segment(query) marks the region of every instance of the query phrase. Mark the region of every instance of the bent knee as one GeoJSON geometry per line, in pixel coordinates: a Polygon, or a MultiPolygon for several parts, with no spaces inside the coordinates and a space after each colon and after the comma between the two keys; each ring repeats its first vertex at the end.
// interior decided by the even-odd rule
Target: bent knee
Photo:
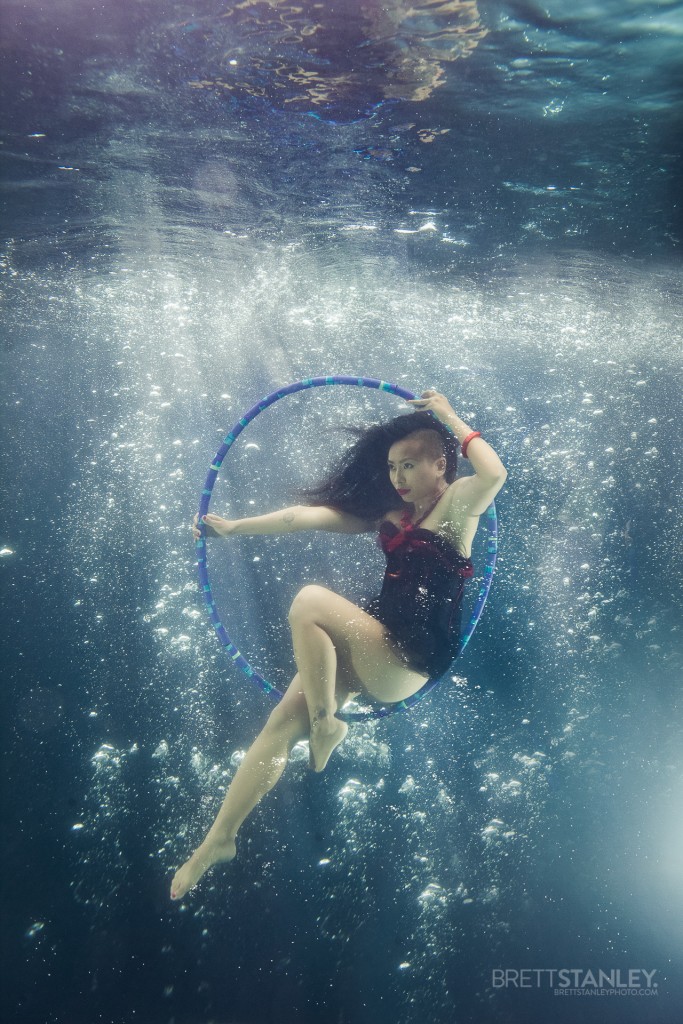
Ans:
{"type": "Polygon", "coordinates": [[[319,612],[326,597],[330,592],[328,589],[319,585],[310,584],[303,587],[294,598],[290,606],[288,617],[290,622],[295,619],[314,617],[319,612]]]}

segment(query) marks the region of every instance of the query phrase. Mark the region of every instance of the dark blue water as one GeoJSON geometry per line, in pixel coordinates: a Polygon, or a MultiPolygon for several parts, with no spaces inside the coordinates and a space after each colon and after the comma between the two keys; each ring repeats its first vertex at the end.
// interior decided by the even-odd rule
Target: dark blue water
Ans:
{"type": "MultiPolygon", "coordinates": [[[[1,22],[3,206],[3,652],[2,1019],[37,1024],[543,1024],[547,1021],[674,1024],[683,1019],[683,721],[681,717],[681,116],[681,3],[494,3],[130,2],[114,4],[4,0],[1,22]],[[510,474],[498,500],[501,552],[488,606],[454,678],[409,712],[352,729],[322,775],[311,775],[303,746],[238,835],[238,859],[210,875],[179,905],[168,900],[169,879],[205,834],[240,759],[270,712],[269,700],[228,665],[204,614],[190,526],[208,466],[228,427],[260,397],[284,382],[326,373],[367,374],[419,391],[433,385],[495,446],[510,474]],[[599,995],[591,977],[615,974],[616,993],[599,995]]],[[[301,585],[318,580],[355,600],[382,571],[372,537],[313,534],[243,539],[214,553],[211,577],[224,618],[252,662],[281,685],[294,673],[285,613],[301,585]]],[[[399,400],[354,389],[322,389],[278,403],[249,428],[226,462],[211,507],[232,519],[291,504],[292,487],[315,478],[336,451],[331,426],[398,415],[399,400]]]]}

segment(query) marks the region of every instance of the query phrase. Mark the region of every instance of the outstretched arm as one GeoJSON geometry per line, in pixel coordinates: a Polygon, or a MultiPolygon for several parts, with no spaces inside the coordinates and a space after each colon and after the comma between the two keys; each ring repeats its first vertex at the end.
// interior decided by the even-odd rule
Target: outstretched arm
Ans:
{"type": "MultiPolygon", "coordinates": [[[[302,505],[287,508],[263,515],[236,520],[226,520],[208,513],[206,518],[207,534],[213,536],[277,534],[313,530],[322,530],[332,532],[355,533],[366,532],[375,529],[375,523],[326,506],[308,506],[302,505]]],[[[198,536],[197,519],[195,515],[195,537],[198,536]]]]}

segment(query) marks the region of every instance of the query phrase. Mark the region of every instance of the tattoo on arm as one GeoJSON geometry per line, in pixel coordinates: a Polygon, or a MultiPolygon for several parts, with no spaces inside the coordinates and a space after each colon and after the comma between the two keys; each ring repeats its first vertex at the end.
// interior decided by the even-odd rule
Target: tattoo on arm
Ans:
{"type": "Polygon", "coordinates": [[[284,514],[282,518],[285,523],[290,523],[294,520],[295,516],[294,512],[289,511],[284,514]]]}

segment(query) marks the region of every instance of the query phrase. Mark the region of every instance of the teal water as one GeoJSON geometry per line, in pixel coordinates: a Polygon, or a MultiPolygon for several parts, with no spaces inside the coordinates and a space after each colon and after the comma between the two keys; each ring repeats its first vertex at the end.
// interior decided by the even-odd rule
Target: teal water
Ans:
{"type": "MultiPolygon", "coordinates": [[[[135,3],[90,7],[6,3],[2,15],[3,311],[4,651],[3,939],[5,1019],[30,1022],[320,1024],[590,1021],[671,1023],[681,1018],[681,603],[680,4],[487,4],[135,3]],[[180,906],[169,903],[168,881],[210,825],[234,770],[271,709],[267,699],[225,663],[198,592],[190,524],[210,461],[236,416],[280,384],[320,373],[363,373],[418,391],[433,385],[495,446],[510,474],[498,500],[501,554],[487,609],[454,677],[409,713],[354,727],[323,775],[310,778],[303,746],[240,834],[236,862],[210,874],[180,906]],[[588,973],[655,971],[639,994],[592,995],[588,973]],[[574,971],[575,995],[555,994],[546,972],[498,985],[498,970],[574,971]]],[[[258,669],[285,686],[294,669],[285,612],[300,585],[317,580],[356,600],[382,577],[373,537],[313,534],[243,539],[215,554],[211,578],[225,619],[258,669]]],[[[214,507],[235,518],[289,505],[292,487],[315,477],[337,450],[331,427],[401,413],[397,399],[348,389],[326,389],[278,403],[248,428],[214,494],[214,507]]]]}

